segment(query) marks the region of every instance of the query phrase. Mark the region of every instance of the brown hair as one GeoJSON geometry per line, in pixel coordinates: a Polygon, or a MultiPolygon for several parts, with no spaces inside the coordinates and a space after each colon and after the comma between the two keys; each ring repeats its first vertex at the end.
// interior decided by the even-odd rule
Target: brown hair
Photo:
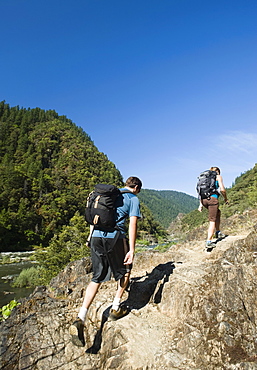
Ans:
{"type": "Polygon", "coordinates": [[[217,172],[218,174],[219,175],[220,175],[220,171],[221,172],[219,168],[217,167],[211,167],[210,170],[213,171],[217,172]]]}
{"type": "Polygon", "coordinates": [[[126,181],[125,186],[132,188],[135,188],[136,184],[138,186],[139,190],[142,188],[142,183],[140,179],[136,177],[133,176],[129,177],[126,181]]]}

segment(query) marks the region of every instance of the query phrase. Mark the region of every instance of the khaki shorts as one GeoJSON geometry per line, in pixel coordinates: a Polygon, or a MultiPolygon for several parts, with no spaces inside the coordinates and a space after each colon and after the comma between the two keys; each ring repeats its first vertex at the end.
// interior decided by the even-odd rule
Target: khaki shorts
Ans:
{"type": "Polygon", "coordinates": [[[90,244],[91,250],[91,257],[92,261],[93,273],[92,281],[98,283],[110,280],[112,273],[116,281],[120,279],[127,273],[131,271],[133,265],[124,265],[124,260],[126,255],[129,250],[129,246],[128,242],[126,238],[118,239],[113,247],[113,239],[109,238],[96,237],[92,237],[90,244]]]}
{"type": "Polygon", "coordinates": [[[210,197],[210,199],[202,199],[201,202],[202,203],[204,207],[208,209],[209,217],[209,221],[218,222],[220,221],[220,217],[219,202],[218,198],[214,197],[210,197]]]}

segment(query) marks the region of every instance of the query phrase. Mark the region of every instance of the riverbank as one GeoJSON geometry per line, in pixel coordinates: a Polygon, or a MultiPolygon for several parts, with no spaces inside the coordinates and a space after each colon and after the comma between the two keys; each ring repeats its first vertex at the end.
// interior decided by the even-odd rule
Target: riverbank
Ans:
{"type": "Polygon", "coordinates": [[[23,251],[19,252],[1,252],[0,255],[0,264],[7,264],[18,263],[26,261],[33,261],[33,257],[34,251],[23,251]]]}
{"type": "Polygon", "coordinates": [[[22,298],[26,297],[33,292],[34,288],[22,288],[12,287],[13,279],[18,276],[22,270],[27,269],[35,265],[35,261],[31,260],[33,252],[2,252],[0,255],[0,307],[7,304],[14,299],[18,300],[22,298]]]}

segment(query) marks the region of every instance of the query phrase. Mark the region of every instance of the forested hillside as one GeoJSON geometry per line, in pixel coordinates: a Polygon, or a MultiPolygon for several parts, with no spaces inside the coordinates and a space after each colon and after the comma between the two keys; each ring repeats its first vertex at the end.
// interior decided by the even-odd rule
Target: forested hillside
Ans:
{"type": "Polygon", "coordinates": [[[159,221],[161,225],[167,229],[172,221],[176,218],[179,213],[187,213],[193,210],[198,207],[199,202],[197,198],[181,192],[169,190],[160,190],[142,189],[139,195],[139,199],[143,201],[152,212],[155,219],[159,221]]]}
{"type": "MultiPolygon", "coordinates": [[[[119,186],[123,186],[123,179],[120,173],[113,163],[108,160],[107,156],[98,151],[91,139],[84,131],[64,116],[60,116],[53,110],[46,111],[39,108],[27,109],[16,107],[11,107],[3,101],[0,105],[0,251],[31,249],[34,245],[45,247],[50,244],[56,246],[58,239],[58,235],[64,235],[68,227],[73,228],[75,221],[77,229],[81,228],[81,236],[86,233],[83,215],[87,196],[96,183],[110,183],[119,186]]],[[[139,226],[145,233],[149,232],[156,236],[163,231],[143,205],[143,209],[147,215],[139,226]]],[[[62,243],[66,243],[71,239],[66,236],[62,243]]]]}
{"type": "Polygon", "coordinates": [[[232,215],[236,212],[241,212],[249,208],[255,208],[257,203],[257,164],[253,168],[247,171],[240,176],[236,178],[234,183],[232,187],[227,190],[229,202],[229,207],[223,206],[222,210],[224,215],[228,217],[232,215]]]}

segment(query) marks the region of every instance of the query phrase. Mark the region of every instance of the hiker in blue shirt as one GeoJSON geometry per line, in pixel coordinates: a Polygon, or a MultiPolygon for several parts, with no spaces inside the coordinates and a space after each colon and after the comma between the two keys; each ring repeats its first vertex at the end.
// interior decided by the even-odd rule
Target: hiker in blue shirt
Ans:
{"type": "Polygon", "coordinates": [[[83,331],[87,312],[97,293],[102,282],[110,280],[112,274],[117,282],[118,280],[118,286],[110,312],[110,317],[115,320],[124,316],[129,312],[127,307],[120,305],[121,298],[129,282],[130,274],[134,257],[135,247],[137,232],[137,220],[141,217],[139,201],[136,195],[140,192],[142,185],[141,180],[136,177],[129,177],[125,184],[125,192],[119,195],[116,202],[117,212],[116,216],[118,231],[106,231],[96,229],[90,225],[90,242],[93,276],[86,290],[83,304],[79,311],[77,320],[71,325],[70,330],[73,344],[80,346],[85,346],[83,331]],[[127,218],[129,218],[128,239],[126,238],[124,225],[127,218]],[[114,240],[117,232],[119,233],[118,238],[115,242],[114,240]]]}
{"type": "Polygon", "coordinates": [[[216,238],[222,238],[226,236],[220,232],[220,217],[221,213],[219,207],[219,195],[218,188],[223,196],[225,203],[228,204],[228,201],[225,186],[224,186],[222,177],[220,174],[220,169],[217,167],[211,167],[209,171],[214,171],[217,173],[216,178],[216,191],[207,198],[206,199],[200,198],[200,204],[198,210],[201,212],[204,206],[208,210],[209,218],[209,225],[207,239],[206,244],[206,248],[213,248],[217,245],[211,240],[215,232],[216,238]]]}

